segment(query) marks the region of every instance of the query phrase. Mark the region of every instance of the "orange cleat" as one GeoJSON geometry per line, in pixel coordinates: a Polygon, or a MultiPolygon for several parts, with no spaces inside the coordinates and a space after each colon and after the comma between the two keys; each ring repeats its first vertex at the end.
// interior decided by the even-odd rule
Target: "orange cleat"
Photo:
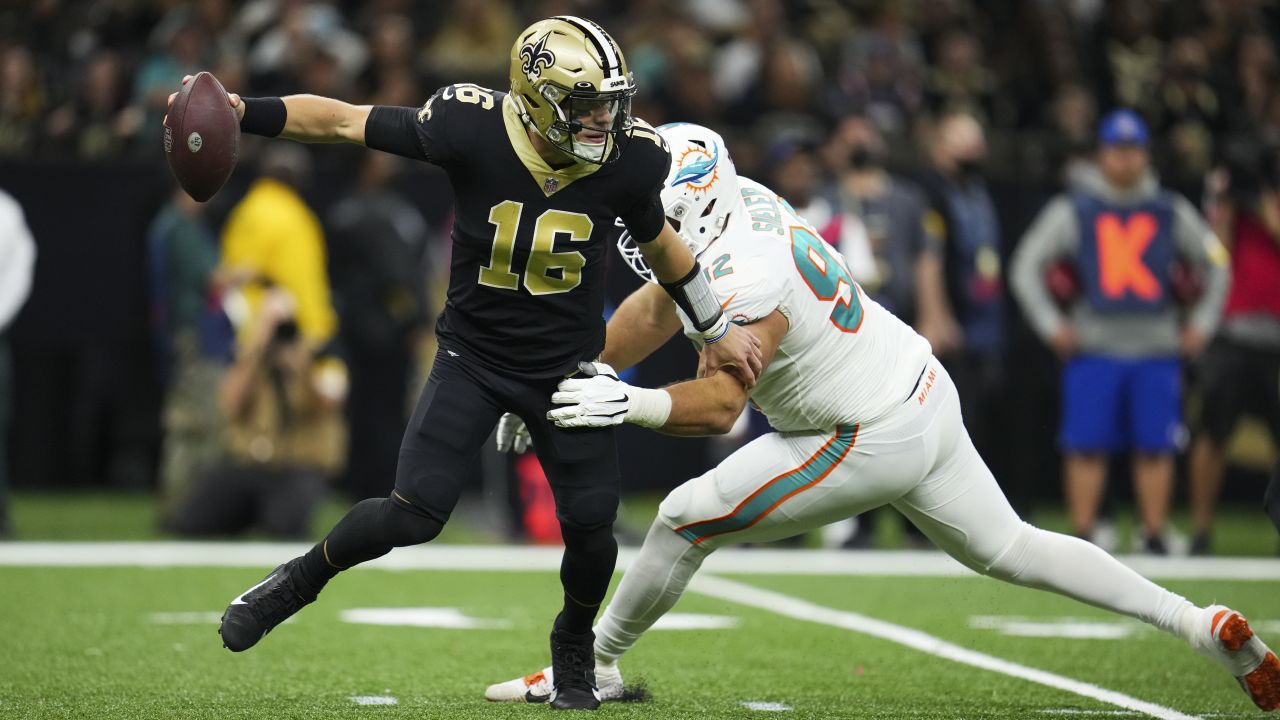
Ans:
{"type": "Polygon", "coordinates": [[[1204,656],[1216,661],[1234,677],[1259,709],[1269,711],[1280,708],[1280,660],[1253,632],[1244,616],[1226,607],[1216,605],[1201,609],[1192,641],[1193,647],[1204,656]]]}

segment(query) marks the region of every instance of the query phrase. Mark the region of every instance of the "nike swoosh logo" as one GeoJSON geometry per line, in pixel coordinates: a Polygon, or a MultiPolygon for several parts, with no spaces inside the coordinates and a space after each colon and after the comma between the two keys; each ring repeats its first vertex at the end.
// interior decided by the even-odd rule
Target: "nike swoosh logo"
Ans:
{"type": "Polygon", "coordinates": [[[726,309],[729,304],[736,298],[737,293],[735,293],[729,297],[729,298],[722,302],[720,306],[722,311],[726,309]]]}
{"type": "Polygon", "coordinates": [[[246,595],[261,587],[271,581],[275,576],[275,572],[261,582],[245,591],[231,602],[231,605],[246,605],[243,599],[246,595]]]}
{"type": "Polygon", "coordinates": [[[533,703],[535,704],[548,702],[551,698],[551,694],[543,695],[535,693],[531,690],[527,690],[525,696],[525,701],[528,703],[533,703]]]}

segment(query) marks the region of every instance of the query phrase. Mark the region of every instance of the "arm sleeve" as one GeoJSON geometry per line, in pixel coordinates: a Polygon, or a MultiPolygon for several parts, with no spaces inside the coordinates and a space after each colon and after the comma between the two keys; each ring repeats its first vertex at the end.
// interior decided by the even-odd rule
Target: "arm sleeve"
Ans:
{"type": "Polygon", "coordinates": [[[26,300],[31,291],[36,255],[36,246],[22,210],[17,201],[0,190],[0,331],[4,330],[16,316],[26,300]]]}
{"type": "Polygon", "coordinates": [[[1074,255],[1078,250],[1077,225],[1071,201],[1067,196],[1060,196],[1050,201],[1021,239],[1012,259],[1011,286],[1029,322],[1042,338],[1048,339],[1065,319],[1052,299],[1044,280],[1045,267],[1056,260],[1074,255]]]}
{"type": "Polygon", "coordinates": [[[1228,252],[1193,205],[1180,195],[1174,202],[1174,237],[1179,255],[1189,261],[1204,276],[1204,290],[1199,299],[1190,309],[1188,322],[1207,337],[1216,329],[1225,303],[1230,281],[1228,252]]]}
{"type": "Polygon", "coordinates": [[[439,90],[419,108],[388,106],[375,106],[370,113],[365,129],[365,142],[368,147],[411,158],[430,162],[438,165],[452,162],[457,155],[454,140],[455,133],[450,132],[454,114],[452,110],[456,97],[451,85],[439,90]]]}
{"type": "Polygon", "coordinates": [[[618,214],[635,242],[650,242],[658,236],[665,222],[665,217],[660,194],[666,179],[671,160],[669,151],[664,145],[649,141],[646,137],[636,137],[631,141],[639,147],[629,148],[627,152],[636,152],[639,157],[633,172],[637,180],[633,194],[637,201],[618,214]]]}

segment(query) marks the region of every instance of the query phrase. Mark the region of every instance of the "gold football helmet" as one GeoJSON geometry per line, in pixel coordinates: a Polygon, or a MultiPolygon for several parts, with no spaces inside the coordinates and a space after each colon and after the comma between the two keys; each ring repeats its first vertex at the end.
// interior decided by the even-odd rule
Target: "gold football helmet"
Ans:
{"type": "Polygon", "coordinates": [[[511,95],[525,123],[546,140],[568,155],[586,163],[603,164],[618,158],[626,142],[626,134],[631,125],[631,99],[635,91],[634,79],[616,42],[598,24],[572,16],[556,16],[536,22],[519,34],[511,50],[510,65],[511,95]]]}

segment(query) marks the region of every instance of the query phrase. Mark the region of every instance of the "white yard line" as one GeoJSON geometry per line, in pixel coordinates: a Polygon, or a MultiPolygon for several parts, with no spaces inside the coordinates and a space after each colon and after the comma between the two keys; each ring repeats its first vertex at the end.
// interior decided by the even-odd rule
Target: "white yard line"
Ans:
{"type": "Polygon", "coordinates": [[[920,631],[856,613],[825,607],[791,596],[719,577],[700,575],[693,579],[690,589],[700,594],[768,611],[795,619],[846,629],[905,646],[931,655],[1058,689],[1163,720],[1201,720],[1193,716],[1088,683],[1033,668],[965,648],[920,631]]]}
{"type": "MultiPolygon", "coordinates": [[[[0,542],[0,566],[248,567],[269,568],[306,551],[310,545],[287,543],[120,542],[0,542]]],[[[928,577],[973,576],[972,572],[938,551],[867,551],[730,549],[718,550],[704,563],[707,572],[742,574],[794,574],[840,576],[876,575],[928,577]]],[[[559,569],[562,550],[557,547],[430,545],[399,549],[362,567],[398,570],[546,571],[559,569]]],[[[1145,576],[1154,579],[1280,580],[1280,560],[1264,558],[1155,558],[1125,555],[1119,559],[1145,576]]],[[[637,552],[633,547],[621,551],[618,568],[624,569],[637,552]]]]}

